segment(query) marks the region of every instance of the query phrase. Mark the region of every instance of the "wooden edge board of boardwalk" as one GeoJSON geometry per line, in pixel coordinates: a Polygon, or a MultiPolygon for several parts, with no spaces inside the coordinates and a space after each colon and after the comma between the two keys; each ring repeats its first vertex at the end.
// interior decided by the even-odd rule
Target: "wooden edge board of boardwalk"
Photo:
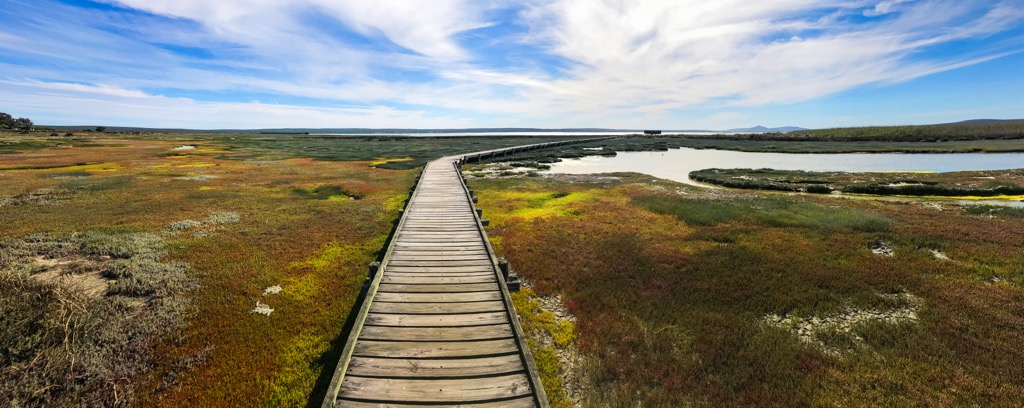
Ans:
{"type": "Polygon", "coordinates": [[[488,242],[470,192],[461,176],[460,165],[465,162],[533,149],[590,141],[599,139],[577,139],[565,141],[514,147],[441,158],[426,165],[414,189],[379,268],[372,278],[324,400],[323,407],[404,407],[427,406],[490,407],[548,407],[548,402],[494,253],[488,242]]]}

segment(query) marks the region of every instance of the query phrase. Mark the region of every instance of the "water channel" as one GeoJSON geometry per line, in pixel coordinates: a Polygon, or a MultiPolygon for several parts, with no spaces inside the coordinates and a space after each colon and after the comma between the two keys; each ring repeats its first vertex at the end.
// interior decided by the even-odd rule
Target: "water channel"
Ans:
{"type": "MultiPolygon", "coordinates": [[[[661,178],[694,185],[706,186],[689,179],[690,171],[713,168],[731,169],[738,168],[754,169],[767,168],[782,170],[865,172],[945,172],[979,170],[999,170],[1024,168],[1024,153],[948,153],[926,154],[886,153],[803,154],[743,152],[720,150],[701,150],[689,148],[680,148],[657,152],[620,152],[614,157],[593,156],[580,159],[570,159],[554,164],[544,174],[584,174],[626,172],[642,173],[661,178]]],[[[1017,207],[1023,203],[1013,202],[1017,207]]]]}

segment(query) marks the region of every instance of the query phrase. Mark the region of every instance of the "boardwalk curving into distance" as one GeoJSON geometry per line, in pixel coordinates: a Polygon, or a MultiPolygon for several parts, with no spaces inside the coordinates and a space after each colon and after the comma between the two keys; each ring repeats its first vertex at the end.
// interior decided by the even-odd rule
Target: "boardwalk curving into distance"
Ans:
{"type": "Polygon", "coordinates": [[[322,407],[402,407],[425,406],[494,407],[547,407],[548,403],[496,260],[460,171],[461,163],[525,150],[584,142],[572,140],[488,151],[439,159],[426,164],[378,270],[373,275],[322,407]]]}

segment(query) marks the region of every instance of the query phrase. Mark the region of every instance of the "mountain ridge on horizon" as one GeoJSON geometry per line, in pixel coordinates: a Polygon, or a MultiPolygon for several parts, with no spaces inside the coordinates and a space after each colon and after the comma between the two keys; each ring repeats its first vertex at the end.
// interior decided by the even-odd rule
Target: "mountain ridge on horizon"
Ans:
{"type": "MultiPolygon", "coordinates": [[[[269,133],[292,134],[304,133],[315,134],[390,135],[404,133],[429,135],[439,133],[485,133],[518,132],[555,133],[562,132],[634,132],[641,133],[646,129],[584,128],[538,128],[516,127],[474,128],[439,128],[435,129],[415,128],[270,128],[248,129],[207,129],[161,128],[115,126],[105,126],[107,131],[118,132],[134,131],[145,132],[185,132],[208,133],[269,133]]],[[[721,130],[695,129],[662,129],[662,133],[783,133],[813,129],[794,126],[768,127],[757,125],[752,127],[721,130]]],[[[934,124],[910,125],[904,126],[931,126],[977,124],[1024,121],[1024,119],[971,119],[960,121],[934,124]]],[[[47,126],[42,127],[65,131],[80,131],[96,129],[98,126],[70,125],[47,126]]],[[[831,127],[834,128],[885,127],[887,125],[867,125],[863,126],[831,127]]]]}

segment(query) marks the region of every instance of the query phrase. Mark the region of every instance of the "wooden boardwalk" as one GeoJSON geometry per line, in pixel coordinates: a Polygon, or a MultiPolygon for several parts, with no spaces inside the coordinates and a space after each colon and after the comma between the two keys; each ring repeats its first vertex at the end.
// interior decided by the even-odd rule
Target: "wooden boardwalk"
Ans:
{"type": "Polygon", "coordinates": [[[548,403],[496,260],[459,169],[462,162],[517,151],[566,144],[570,141],[495,150],[443,158],[427,164],[409,201],[378,272],[374,274],[324,402],[323,407],[401,407],[424,406],[494,407],[546,407],[548,403]]]}

